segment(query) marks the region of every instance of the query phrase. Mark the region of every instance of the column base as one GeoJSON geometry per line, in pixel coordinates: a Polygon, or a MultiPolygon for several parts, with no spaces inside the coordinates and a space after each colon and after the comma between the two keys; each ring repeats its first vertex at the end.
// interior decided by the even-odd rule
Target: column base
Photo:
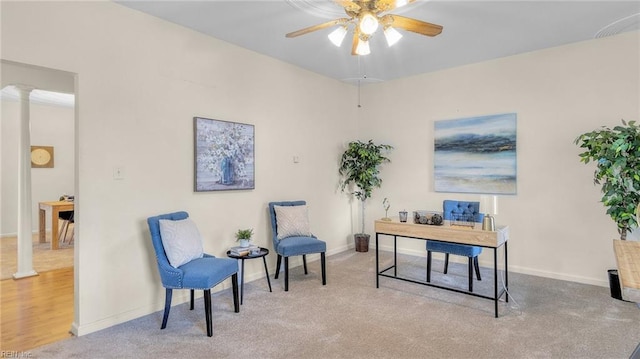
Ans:
{"type": "Polygon", "coordinates": [[[14,273],[13,275],[13,279],[19,279],[28,277],[37,276],[38,274],[35,270],[31,270],[31,271],[19,273],[14,273]]]}

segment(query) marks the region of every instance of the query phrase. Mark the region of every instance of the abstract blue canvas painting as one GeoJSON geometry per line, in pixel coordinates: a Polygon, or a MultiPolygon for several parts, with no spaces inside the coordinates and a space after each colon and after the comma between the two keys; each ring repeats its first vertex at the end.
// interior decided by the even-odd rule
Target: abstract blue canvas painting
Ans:
{"type": "Polygon", "coordinates": [[[436,192],[476,193],[487,194],[516,194],[517,174],[516,139],[516,113],[507,113],[450,120],[435,121],[434,138],[434,184],[436,192]]]}
{"type": "Polygon", "coordinates": [[[255,188],[254,167],[254,125],[195,117],[194,121],[195,163],[195,177],[194,186],[195,191],[240,190],[255,188]]]}

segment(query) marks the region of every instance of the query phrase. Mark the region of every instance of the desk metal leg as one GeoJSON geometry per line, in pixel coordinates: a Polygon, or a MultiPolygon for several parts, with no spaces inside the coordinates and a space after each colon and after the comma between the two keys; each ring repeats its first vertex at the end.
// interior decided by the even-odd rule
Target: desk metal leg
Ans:
{"type": "Polygon", "coordinates": [[[394,235],[394,276],[397,276],[397,236],[394,235]]]}
{"type": "Polygon", "coordinates": [[[243,298],[244,284],[244,273],[245,275],[244,263],[245,261],[243,257],[241,260],[241,272],[242,270],[241,277],[240,298],[240,303],[242,306],[243,302],[243,298]]]}
{"type": "Polygon", "coordinates": [[[494,300],[495,318],[498,318],[498,284],[497,255],[497,248],[493,248],[494,256],[494,300]]]}
{"type": "Polygon", "coordinates": [[[379,235],[380,234],[376,233],[376,276],[376,288],[379,288],[379,242],[378,237],[379,239],[379,235]]]}
{"type": "Polygon", "coordinates": [[[504,270],[505,276],[505,292],[506,297],[505,299],[507,303],[509,301],[508,284],[508,261],[507,259],[508,255],[507,246],[508,242],[504,242],[504,262],[505,266],[504,270]]]}
{"type": "Polygon", "coordinates": [[[270,292],[272,292],[272,289],[269,276],[266,260],[266,256],[263,256],[264,270],[265,268],[266,279],[267,279],[270,292]]]}

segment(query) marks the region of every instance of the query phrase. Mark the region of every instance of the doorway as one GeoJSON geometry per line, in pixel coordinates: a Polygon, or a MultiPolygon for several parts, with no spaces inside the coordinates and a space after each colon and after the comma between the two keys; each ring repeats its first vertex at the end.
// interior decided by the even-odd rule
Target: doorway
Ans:
{"type": "Polygon", "coordinates": [[[68,72],[9,61],[1,60],[2,72],[2,126],[1,130],[2,160],[0,235],[2,241],[16,235],[18,224],[17,208],[18,200],[18,146],[20,115],[20,103],[11,92],[11,85],[29,86],[36,90],[31,91],[29,107],[31,128],[31,145],[52,148],[52,166],[31,168],[31,226],[34,236],[34,244],[45,248],[34,248],[34,262],[38,262],[36,250],[55,258],[44,265],[40,263],[33,266],[38,275],[19,279],[3,279],[0,297],[2,301],[2,350],[25,350],[67,337],[77,319],[75,307],[77,292],[75,279],[79,233],[75,231],[73,244],[64,244],[70,254],[60,266],[62,251],[51,249],[51,241],[58,241],[58,233],[47,232],[47,243],[38,243],[38,202],[57,200],[63,195],[75,196],[75,211],[78,209],[77,192],[77,107],[75,103],[76,75],[68,72]],[[42,322],[42,317],[34,321],[27,320],[27,314],[38,310],[38,306],[50,307],[51,301],[44,300],[33,302],[38,296],[36,288],[43,288],[45,285],[49,294],[53,290],[67,293],[59,296],[63,300],[55,305],[68,315],[68,320],[63,318],[62,324],[48,325],[42,322]],[[9,328],[25,332],[30,339],[28,343],[13,343],[17,348],[5,346],[5,339],[23,334],[18,332],[5,333],[9,328]],[[16,314],[19,321],[6,326],[5,320],[10,318],[16,314]],[[25,310],[25,313],[4,313],[5,309],[11,311],[25,310]],[[20,303],[32,302],[29,308],[20,303]],[[52,334],[56,330],[61,333],[52,334]]]}

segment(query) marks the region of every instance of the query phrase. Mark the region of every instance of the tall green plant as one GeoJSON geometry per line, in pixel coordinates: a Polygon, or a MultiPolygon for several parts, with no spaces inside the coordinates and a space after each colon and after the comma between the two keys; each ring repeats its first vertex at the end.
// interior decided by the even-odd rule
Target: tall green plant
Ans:
{"type": "Polygon", "coordinates": [[[637,206],[640,199],[640,128],[634,121],[626,122],[622,119],[622,126],[616,126],[612,129],[604,126],[600,129],[585,133],[577,137],[575,143],[586,150],[579,154],[581,162],[588,163],[592,161],[596,162],[596,169],[594,173],[594,184],[601,184],[603,195],[601,201],[608,208],[606,213],[616,222],[622,240],[626,239],[627,232],[631,232],[632,228],[638,225],[635,215],[637,206]]]}
{"type": "Polygon", "coordinates": [[[373,188],[378,188],[382,185],[382,180],[379,176],[379,166],[384,163],[390,162],[389,158],[385,157],[386,153],[393,149],[392,145],[376,144],[371,140],[367,142],[355,141],[350,142],[342,156],[339,169],[339,173],[341,177],[341,189],[344,193],[350,185],[355,185],[355,189],[351,194],[361,201],[362,213],[362,233],[364,233],[365,224],[364,217],[364,204],[366,200],[371,197],[373,188]]]}

